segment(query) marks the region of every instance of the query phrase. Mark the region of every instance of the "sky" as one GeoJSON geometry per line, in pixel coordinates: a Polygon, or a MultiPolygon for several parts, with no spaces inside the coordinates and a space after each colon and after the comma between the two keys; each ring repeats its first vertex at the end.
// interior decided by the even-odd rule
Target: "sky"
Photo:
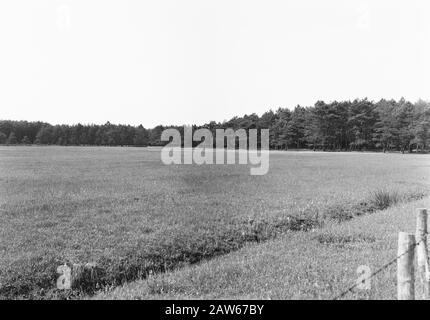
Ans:
{"type": "Polygon", "coordinates": [[[159,124],[201,124],[253,113],[260,115],[267,110],[300,105],[312,105],[318,100],[350,100],[367,97],[376,101],[382,98],[405,98],[413,102],[419,99],[430,100],[430,2],[426,0],[374,0],[370,1],[338,0],[57,0],[10,0],[0,2],[0,119],[44,121],[54,124],[101,124],[107,122],[153,127],[159,124]]]}

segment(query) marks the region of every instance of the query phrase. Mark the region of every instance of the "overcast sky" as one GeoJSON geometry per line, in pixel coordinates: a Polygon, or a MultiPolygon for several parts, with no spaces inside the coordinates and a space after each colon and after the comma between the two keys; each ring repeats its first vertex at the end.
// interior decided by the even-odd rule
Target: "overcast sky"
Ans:
{"type": "Polygon", "coordinates": [[[40,120],[52,123],[113,123],[142,124],[147,127],[163,124],[201,124],[211,120],[222,121],[237,115],[256,113],[260,115],[271,108],[313,105],[318,99],[327,101],[368,97],[374,101],[383,98],[430,99],[430,6],[427,0],[398,1],[388,0],[357,1],[339,0],[155,0],[151,1],[141,0],[2,0],[0,6],[0,119],[40,120]]]}

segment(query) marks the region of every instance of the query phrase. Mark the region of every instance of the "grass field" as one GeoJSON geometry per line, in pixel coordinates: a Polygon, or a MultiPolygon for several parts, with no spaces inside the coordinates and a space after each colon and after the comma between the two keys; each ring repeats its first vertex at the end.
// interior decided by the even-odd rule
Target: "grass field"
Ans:
{"type": "MultiPolygon", "coordinates": [[[[111,292],[101,293],[93,298],[98,299],[285,299],[386,299],[395,300],[397,296],[396,271],[396,262],[390,265],[371,279],[369,290],[355,289],[341,297],[340,295],[353,285],[358,277],[357,268],[363,265],[368,266],[373,273],[397,257],[397,240],[399,231],[415,233],[415,216],[417,208],[430,208],[430,198],[421,200],[399,205],[381,212],[357,218],[342,224],[332,224],[314,232],[298,232],[291,236],[286,236],[258,245],[249,245],[240,250],[194,266],[163,274],[151,276],[147,279],[120,286],[111,292]]],[[[416,281],[416,298],[420,299],[421,285],[416,281]]]]}
{"type": "Polygon", "coordinates": [[[271,152],[269,174],[262,176],[251,176],[246,165],[183,165],[165,166],[160,162],[160,149],[132,148],[64,147],[0,147],[0,297],[23,297],[38,298],[63,296],[55,290],[56,268],[59,264],[96,262],[96,280],[87,282],[71,294],[92,293],[101,287],[114,286],[159,272],[178,268],[237,250],[251,243],[271,239],[277,236],[294,237],[300,229],[311,230],[331,220],[344,221],[355,215],[381,209],[374,202],[373,192],[383,190],[401,200],[411,200],[427,193],[430,188],[430,155],[356,153],[271,152]]]}

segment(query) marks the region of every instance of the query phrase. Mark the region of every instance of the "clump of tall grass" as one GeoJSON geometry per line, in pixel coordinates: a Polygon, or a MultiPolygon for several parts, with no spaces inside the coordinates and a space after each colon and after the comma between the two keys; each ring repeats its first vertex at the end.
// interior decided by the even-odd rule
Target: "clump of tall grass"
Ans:
{"type": "Polygon", "coordinates": [[[404,196],[403,197],[396,191],[392,191],[380,189],[375,191],[374,190],[371,194],[370,199],[370,204],[377,210],[384,210],[398,203],[403,200],[404,196]]]}
{"type": "Polygon", "coordinates": [[[401,202],[406,202],[422,199],[426,194],[425,192],[417,191],[402,194],[395,190],[391,190],[377,189],[379,190],[372,191],[367,198],[362,201],[353,204],[349,203],[341,203],[330,206],[324,209],[323,215],[325,220],[332,220],[340,223],[346,221],[353,219],[355,217],[381,210],[384,210],[401,202]]]}

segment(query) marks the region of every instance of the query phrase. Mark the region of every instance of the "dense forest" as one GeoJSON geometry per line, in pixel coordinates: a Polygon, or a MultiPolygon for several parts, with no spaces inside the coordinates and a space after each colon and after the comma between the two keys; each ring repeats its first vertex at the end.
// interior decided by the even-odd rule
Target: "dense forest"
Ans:
{"type": "MultiPolygon", "coordinates": [[[[360,100],[326,103],[319,100],[314,106],[308,107],[296,106],[293,111],[287,108],[280,108],[275,111],[270,110],[259,116],[255,114],[238,117],[219,123],[213,121],[201,126],[193,126],[194,129],[207,128],[214,132],[216,128],[251,129],[270,129],[270,149],[284,149],[293,148],[297,149],[346,150],[395,150],[404,152],[421,151],[427,150],[430,141],[430,103],[420,100],[414,104],[403,99],[397,100],[382,100],[376,103],[365,99],[360,100]]],[[[183,126],[160,126],[150,129],[141,126],[119,125],[108,123],[101,125],[53,125],[42,122],[36,122],[1,120],[0,125],[0,144],[16,145],[20,144],[61,145],[134,146],[160,146],[166,144],[160,140],[162,131],[167,128],[176,128],[182,132],[183,126]]]]}

